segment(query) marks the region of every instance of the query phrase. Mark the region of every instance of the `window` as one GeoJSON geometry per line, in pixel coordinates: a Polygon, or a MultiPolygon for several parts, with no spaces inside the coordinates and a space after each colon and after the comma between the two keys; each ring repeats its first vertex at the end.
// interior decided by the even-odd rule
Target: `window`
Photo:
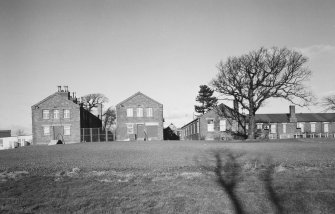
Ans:
{"type": "Polygon", "coordinates": [[[133,124],[127,124],[127,134],[133,134],[134,132],[133,124]]]}
{"type": "Polygon", "coordinates": [[[276,133],[276,124],[272,124],[270,125],[271,129],[271,133],[276,133]]]}
{"type": "Polygon", "coordinates": [[[146,116],[148,117],[152,117],[153,115],[153,109],[151,108],[147,108],[146,111],[146,116]]]}
{"type": "Polygon", "coordinates": [[[59,119],[59,110],[54,110],[53,113],[53,118],[55,119],[59,119]]]}
{"type": "Polygon", "coordinates": [[[64,135],[70,135],[71,133],[71,131],[70,126],[64,126],[64,135]]]}
{"type": "Polygon", "coordinates": [[[137,108],[137,117],[143,117],[143,108],[137,108]]]}
{"type": "Polygon", "coordinates": [[[70,118],[70,110],[66,109],[65,109],[63,113],[65,119],[66,118],[70,118]]]}
{"type": "Polygon", "coordinates": [[[316,129],[316,124],[315,123],[311,123],[311,132],[314,133],[316,129]]]}
{"type": "Polygon", "coordinates": [[[224,119],[225,120],[220,120],[220,131],[226,131],[226,120],[224,119]]]}
{"type": "Polygon", "coordinates": [[[193,127],[193,134],[197,133],[196,132],[196,124],[194,122],[193,127]]]}
{"type": "Polygon", "coordinates": [[[198,119],[197,124],[197,133],[200,133],[200,121],[198,119]]]}
{"type": "Polygon", "coordinates": [[[236,120],[233,120],[232,123],[232,130],[233,132],[237,132],[238,130],[238,124],[236,120]]]}
{"type": "Polygon", "coordinates": [[[298,123],[297,124],[297,128],[301,130],[301,133],[305,132],[304,131],[304,123],[300,123],[302,122],[298,123]]]}
{"type": "Polygon", "coordinates": [[[49,119],[49,110],[44,110],[42,111],[43,119],[49,119]]]}
{"type": "Polygon", "coordinates": [[[207,128],[208,132],[213,132],[214,130],[214,119],[208,119],[207,122],[207,128]]]}
{"type": "Polygon", "coordinates": [[[48,126],[44,126],[43,129],[43,133],[45,136],[50,135],[50,127],[48,126]]]}
{"type": "Polygon", "coordinates": [[[328,123],[324,123],[324,133],[328,133],[329,131],[329,124],[328,123]]]}
{"type": "Polygon", "coordinates": [[[262,129],[263,123],[257,123],[257,129],[262,129]]]}
{"type": "Polygon", "coordinates": [[[127,111],[127,117],[133,117],[133,109],[132,108],[128,108],[127,111]]]}
{"type": "Polygon", "coordinates": [[[284,123],[282,124],[283,126],[283,132],[285,135],[286,131],[286,125],[288,124],[284,123]]]}

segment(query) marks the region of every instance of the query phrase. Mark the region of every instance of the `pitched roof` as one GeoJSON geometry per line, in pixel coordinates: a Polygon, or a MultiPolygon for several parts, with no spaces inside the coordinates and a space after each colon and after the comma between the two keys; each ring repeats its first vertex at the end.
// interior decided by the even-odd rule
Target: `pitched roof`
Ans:
{"type": "MultiPolygon", "coordinates": [[[[46,101],[57,95],[60,95],[60,93],[65,93],[65,92],[56,92],[52,94],[42,100],[31,107],[37,106],[46,101]]],[[[67,100],[71,101],[72,100],[66,99],[67,100]]],[[[77,103],[72,102],[75,104],[77,103]]],[[[66,94],[67,93],[69,92],[66,92],[66,94]]],[[[63,97],[62,95],[61,97],[63,97]]]]}
{"type": "Polygon", "coordinates": [[[33,107],[39,105],[49,99],[55,96],[56,94],[57,96],[57,92],[54,93],[50,95],[44,99],[40,101],[31,107],[33,107]]]}
{"type": "MultiPolygon", "coordinates": [[[[298,113],[296,114],[297,122],[335,122],[335,113],[298,113]]],[[[289,121],[289,114],[256,114],[256,123],[288,123],[289,121]]]]}
{"type": "Polygon", "coordinates": [[[147,98],[148,99],[152,100],[154,102],[158,103],[159,105],[163,105],[162,104],[155,100],[151,98],[139,91],[139,92],[136,93],[128,98],[117,104],[118,107],[120,105],[135,97],[136,96],[141,95],[147,98]]]}

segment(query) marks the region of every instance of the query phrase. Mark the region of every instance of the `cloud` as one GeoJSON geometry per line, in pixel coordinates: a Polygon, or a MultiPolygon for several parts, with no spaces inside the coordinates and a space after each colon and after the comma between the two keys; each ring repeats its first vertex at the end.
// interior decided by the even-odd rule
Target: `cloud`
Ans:
{"type": "Polygon", "coordinates": [[[296,50],[301,52],[302,54],[307,56],[310,57],[314,57],[318,56],[322,54],[329,54],[334,53],[335,55],[335,46],[329,45],[325,45],[321,44],[323,45],[314,45],[306,47],[300,48],[295,48],[296,50]]]}

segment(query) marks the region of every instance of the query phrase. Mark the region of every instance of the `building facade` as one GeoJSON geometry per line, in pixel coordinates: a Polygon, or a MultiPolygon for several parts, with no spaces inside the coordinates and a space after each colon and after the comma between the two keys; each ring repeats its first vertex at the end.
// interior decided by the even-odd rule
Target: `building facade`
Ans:
{"type": "Polygon", "coordinates": [[[140,92],[139,92],[116,105],[116,121],[117,125],[116,130],[116,140],[122,141],[137,140],[163,140],[163,105],[149,97],[140,92]]]}
{"type": "MultiPolygon", "coordinates": [[[[289,106],[289,114],[256,114],[255,117],[256,124],[255,129],[255,135],[257,139],[276,139],[299,138],[335,138],[335,113],[295,113],[295,106],[289,106]]],[[[242,119],[238,121],[235,116],[231,117],[229,116],[229,112],[237,112],[231,110],[224,116],[214,109],[209,111],[203,115],[190,122],[181,128],[181,139],[186,140],[219,140],[240,139],[247,135],[248,128],[247,117],[240,115],[242,119]]],[[[221,107],[226,105],[220,104],[221,107]]]]}
{"type": "Polygon", "coordinates": [[[335,129],[335,113],[295,113],[295,106],[289,106],[289,114],[257,114],[255,119],[256,123],[256,137],[259,138],[279,139],[292,138],[309,138],[334,137],[335,129]]]}
{"type": "Polygon", "coordinates": [[[58,91],[39,102],[31,107],[32,111],[32,123],[33,143],[34,145],[43,144],[48,144],[52,141],[62,141],[62,143],[77,143],[81,142],[81,128],[102,128],[102,123],[100,119],[83,108],[73,93],[72,97],[66,85],[63,90],[59,85],[58,87],[58,91]]]}
{"type": "Polygon", "coordinates": [[[220,106],[208,111],[204,114],[198,117],[182,127],[181,128],[181,140],[224,140],[235,139],[240,138],[240,134],[243,129],[239,123],[239,121],[244,121],[243,115],[238,114],[237,107],[236,105],[234,110],[223,104],[218,105],[220,106]]]}

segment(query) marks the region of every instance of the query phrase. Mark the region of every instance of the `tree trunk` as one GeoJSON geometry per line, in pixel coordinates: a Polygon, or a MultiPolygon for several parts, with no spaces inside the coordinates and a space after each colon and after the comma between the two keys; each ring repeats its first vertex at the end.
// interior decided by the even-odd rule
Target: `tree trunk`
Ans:
{"type": "Polygon", "coordinates": [[[248,135],[248,139],[255,139],[255,114],[252,109],[251,111],[250,109],[249,114],[249,126],[248,135]]]}

